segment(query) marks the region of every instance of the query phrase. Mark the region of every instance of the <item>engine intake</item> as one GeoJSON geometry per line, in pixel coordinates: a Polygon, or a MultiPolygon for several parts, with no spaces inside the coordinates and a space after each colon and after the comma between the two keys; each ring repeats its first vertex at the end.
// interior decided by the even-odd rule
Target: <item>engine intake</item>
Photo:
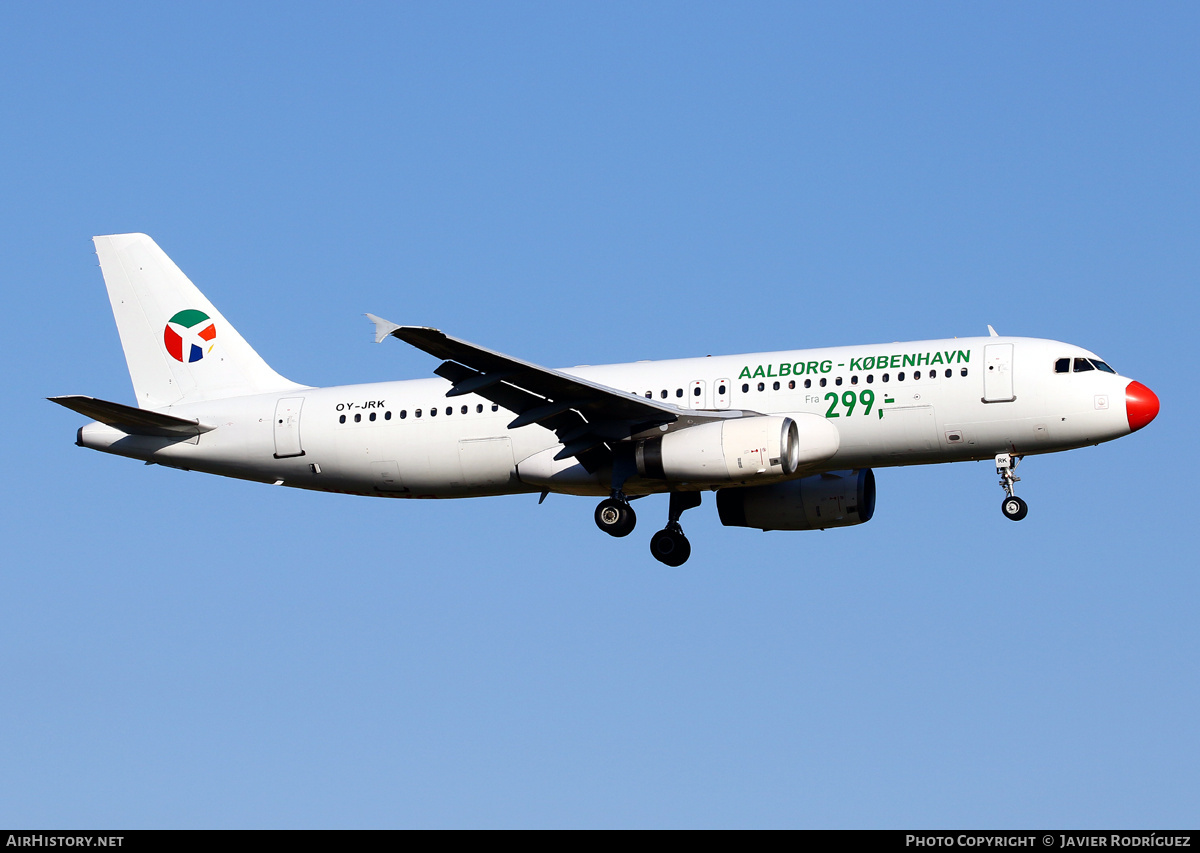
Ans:
{"type": "Polygon", "coordinates": [[[870,520],[874,513],[876,497],[875,477],[871,468],[848,471],[836,471],[768,485],[722,489],[717,492],[717,505],[722,525],[756,528],[764,530],[809,530],[856,525],[870,520]]]}

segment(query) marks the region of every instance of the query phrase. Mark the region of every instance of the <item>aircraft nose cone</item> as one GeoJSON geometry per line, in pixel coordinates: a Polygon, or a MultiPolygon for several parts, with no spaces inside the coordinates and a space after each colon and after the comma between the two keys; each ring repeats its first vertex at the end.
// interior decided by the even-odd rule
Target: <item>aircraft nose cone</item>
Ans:
{"type": "Polygon", "coordinates": [[[1147,387],[1138,382],[1134,381],[1127,386],[1126,393],[1126,405],[1128,422],[1131,432],[1140,429],[1150,423],[1158,415],[1160,408],[1159,398],[1147,387]]]}

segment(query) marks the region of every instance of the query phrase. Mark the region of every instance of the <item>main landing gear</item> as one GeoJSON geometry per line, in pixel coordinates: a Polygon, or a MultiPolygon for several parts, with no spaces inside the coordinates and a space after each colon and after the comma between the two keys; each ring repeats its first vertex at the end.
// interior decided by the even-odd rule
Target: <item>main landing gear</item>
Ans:
{"type": "Polygon", "coordinates": [[[997,474],[1001,476],[999,483],[1006,493],[1006,497],[1002,500],[1002,513],[1011,520],[1019,521],[1025,518],[1028,513],[1028,504],[1014,493],[1014,483],[1021,481],[1014,473],[1022,457],[1008,454],[998,454],[995,459],[997,474]]]}
{"type": "MultiPolygon", "coordinates": [[[[676,567],[687,561],[691,552],[690,544],[683,532],[679,519],[685,510],[701,505],[701,492],[671,492],[670,497],[668,524],[653,535],[650,542],[650,550],[655,559],[669,566],[676,567]]],[[[632,532],[636,523],[636,516],[625,495],[618,490],[611,497],[600,502],[595,511],[595,520],[598,527],[613,537],[623,537],[632,532]]]]}
{"type": "Polygon", "coordinates": [[[617,489],[611,498],[603,500],[597,507],[594,515],[597,526],[603,531],[614,537],[623,537],[632,532],[636,524],[636,515],[624,494],[617,489]]]}
{"type": "Polygon", "coordinates": [[[655,533],[650,542],[650,550],[655,559],[669,566],[676,567],[681,566],[690,557],[691,549],[690,544],[683,532],[679,519],[685,510],[701,505],[701,492],[670,492],[669,519],[665,528],[655,533]]]}

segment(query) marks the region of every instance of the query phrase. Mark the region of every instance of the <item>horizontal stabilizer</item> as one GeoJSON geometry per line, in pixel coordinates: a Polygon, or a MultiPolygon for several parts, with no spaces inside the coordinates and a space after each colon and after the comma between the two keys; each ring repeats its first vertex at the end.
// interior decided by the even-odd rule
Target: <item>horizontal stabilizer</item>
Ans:
{"type": "Polygon", "coordinates": [[[80,395],[71,395],[47,398],[49,400],[128,434],[172,437],[179,436],[192,437],[213,430],[214,426],[205,425],[193,420],[80,395]]]}

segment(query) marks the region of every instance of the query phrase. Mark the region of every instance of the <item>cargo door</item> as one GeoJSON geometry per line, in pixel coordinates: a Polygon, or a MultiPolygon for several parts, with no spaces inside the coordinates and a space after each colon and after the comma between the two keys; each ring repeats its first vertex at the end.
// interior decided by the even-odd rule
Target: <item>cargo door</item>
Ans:
{"type": "Polygon", "coordinates": [[[987,345],[984,349],[984,394],[982,400],[985,403],[1010,402],[1015,400],[1012,371],[1013,359],[1013,343],[987,345]]]}
{"type": "Polygon", "coordinates": [[[898,407],[881,409],[880,419],[884,426],[884,444],[888,455],[898,455],[921,454],[934,451],[939,448],[939,440],[932,406],[915,406],[913,407],[898,407]]]}
{"type": "Polygon", "coordinates": [[[492,437],[486,438],[460,440],[458,444],[463,484],[469,488],[475,488],[505,485],[511,480],[515,472],[515,463],[509,437],[492,437]]]}
{"type": "Polygon", "coordinates": [[[275,458],[283,458],[296,457],[305,455],[301,442],[300,429],[300,415],[304,398],[283,398],[278,401],[275,413],[274,426],[275,458]]]}

